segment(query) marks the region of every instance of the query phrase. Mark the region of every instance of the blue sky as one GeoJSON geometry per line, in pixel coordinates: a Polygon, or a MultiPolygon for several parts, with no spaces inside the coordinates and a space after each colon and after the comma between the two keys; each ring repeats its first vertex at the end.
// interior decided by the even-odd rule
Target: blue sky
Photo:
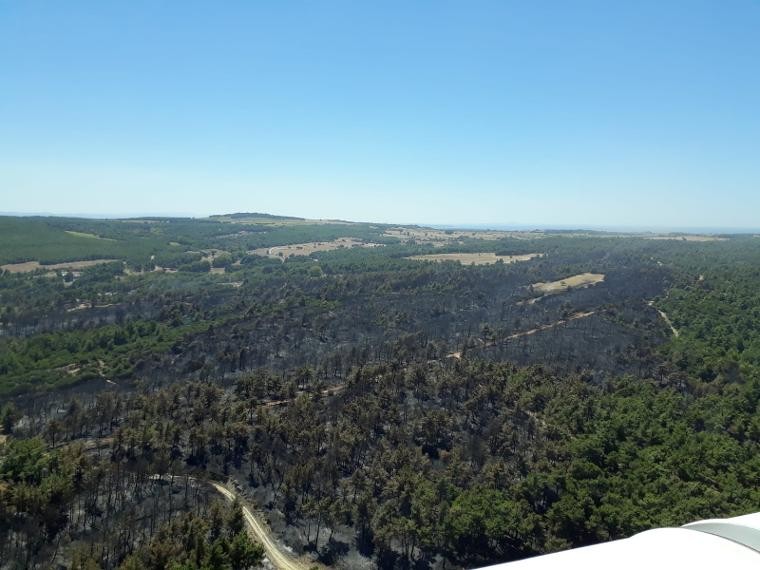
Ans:
{"type": "Polygon", "coordinates": [[[434,223],[678,227],[759,227],[760,219],[760,1],[691,1],[359,2],[159,2],[11,2],[0,0],[0,211],[121,215],[155,213],[202,215],[235,211],[262,211],[292,215],[379,221],[434,223]]]}

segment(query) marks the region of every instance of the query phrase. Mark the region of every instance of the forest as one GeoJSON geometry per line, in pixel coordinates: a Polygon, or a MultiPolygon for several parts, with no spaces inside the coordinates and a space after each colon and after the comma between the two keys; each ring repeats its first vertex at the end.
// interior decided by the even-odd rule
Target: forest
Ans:
{"type": "Polygon", "coordinates": [[[760,239],[753,235],[687,236],[593,232],[471,232],[238,213],[201,219],[156,218],[117,220],[0,217],[0,568],[155,569],[333,568],[430,569],[473,568],[628,536],[650,528],[758,511],[760,496],[760,239]],[[493,253],[495,263],[468,265],[454,261],[427,261],[419,255],[493,253]],[[498,256],[524,256],[511,263],[498,256]]]}

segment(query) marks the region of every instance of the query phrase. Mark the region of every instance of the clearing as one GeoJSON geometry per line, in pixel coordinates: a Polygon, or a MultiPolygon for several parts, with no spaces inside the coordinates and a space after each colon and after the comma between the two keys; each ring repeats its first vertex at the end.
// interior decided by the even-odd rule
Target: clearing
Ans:
{"type": "Polygon", "coordinates": [[[605,278],[605,274],[587,273],[583,273],[552,282],[540,282],[536,283],[531,286],[533,292],[543,295],[550,295],[565,292],[573,288],[588,287],[603,282],[605,278]]]}
{"type": "Polygon", "coordinates": [[[77,270],[88,268],[100,264],[115,262],[120,260],[112,259],[97,259],[93,260],[86,260],[66,262],[54,264],[41,264],[37,261],[31,261],[19,263],[0,265],[0,270],[8,271],[11,273],[22,273],[31,272],[42,269],[50,271],[55,271],[60,269],[77,270]]]}
{"type": "Polygon", "coordinates": [[[251,251],[252,254],[278,259],[286,259],[292,256],[308,256],[313,253],[359,247],[365,248],[382,247],[382,244],[364,242],[354,238],[343,237],[331,241],[321,242],[312,242],[271,247],[269,248],[259,248],[251,251]]]}
{"type": "Polygon", "coordinates": [[[506,264],[522,261],[527,261],[544,255],[540,253],[535,253],[516,255],[497,255],[493,252],[488,253],[455,253],[437,254],[417,255],[406,258],[412,260],[442,262],[449,261],[453,261],[458,262],[464,265],[483,265],[494,264],[499,261],[501,261],[506,264]]]}
{"type": "Polygon", "coordinates": [[[71,230],[63,230],[68,234],[77,237],[100,240],[105,241],[109,241],[113,242],[116,241],[115,239],[102,237],[95,234],[75,231],[71,230]]]}

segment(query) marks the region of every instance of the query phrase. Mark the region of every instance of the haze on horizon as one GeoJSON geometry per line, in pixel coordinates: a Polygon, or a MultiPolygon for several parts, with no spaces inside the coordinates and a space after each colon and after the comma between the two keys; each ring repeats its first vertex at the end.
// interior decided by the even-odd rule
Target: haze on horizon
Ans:
{"type": "Polygon", "coordinates": [[[0,8],[0,66],[3,70],[0,122],[0,211],[112,216],[163,214],[202,216],[239,211],[397,223],[666,228],[755,228],[760,207],[760,77],[755,70],[760,51],[760,3],[744,0],[727,3],[686,0],[613,5],[592,0],[538,4],[525,2],[388,2],[371,6],[348,2],[294,3],[167,3],[139,2],[5,3],[0,8]]]}

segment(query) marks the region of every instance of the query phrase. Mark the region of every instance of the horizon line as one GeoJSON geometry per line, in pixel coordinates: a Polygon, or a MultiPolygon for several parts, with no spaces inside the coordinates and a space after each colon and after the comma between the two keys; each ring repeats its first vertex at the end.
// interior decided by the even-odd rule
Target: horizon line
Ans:
{"type": "Polygon", "coordinates": [[[628,224],[533,223],[517,222],[430,222],[409,221],[399,222],[356,220],[337,218],[313,218],[288,214],[275,214],[268,212],[238,212],[215,213],[206,215],[194,213],[166,212],[92,213],[58,213],[35,211],[0,211],[0,216],[13,217],[33,217],[70,218],[96,220],[123,220],[149,218],[194,219],[198,220],[241,213],[260,214],[277,217],[301,219],[305,221],[326,221],[426,227],[437,229],[456,229],[512,231],[585,231],[633,233],[739,234],[760,233],[760,227],[722,226],[687,226],[665,225],[628,224]]]}

